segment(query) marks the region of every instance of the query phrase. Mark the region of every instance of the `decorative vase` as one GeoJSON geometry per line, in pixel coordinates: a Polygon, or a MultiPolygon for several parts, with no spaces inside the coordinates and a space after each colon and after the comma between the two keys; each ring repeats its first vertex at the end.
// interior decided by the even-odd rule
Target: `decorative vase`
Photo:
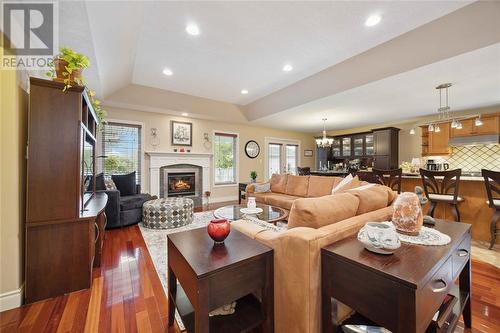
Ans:
{"type": "Polygon", "coordinates": [[[250,179],[251,183],[256,183],[256,178],[252,178],[250,179]]]}
{"type": "Polygon", "coordinates": [[[211,220],[207,227],[207,231],[209,235],[214,241],[216,244],[220,244],[224,242],[225,238],[226,239],[230,232],[230,224],[228,220],[226,219],[213,219],[215,220],[211,220]]]}
{"type": "Polygon", "coordinates": [[[256,201],[255,197],[248,197],[247,202],[247,208],[251,209],[255,209],[256,207],[256,201]]]}
{"type": "Polygon", "coordinates": [[[397,231],[404,234],[413,235],[418,235],[423,224],[423,216],[419,198],[415,193],[409,192],[404,192],[399,195],[394,204],[394,210],[392,218],[392,222],[395,226],[397,231]]]}

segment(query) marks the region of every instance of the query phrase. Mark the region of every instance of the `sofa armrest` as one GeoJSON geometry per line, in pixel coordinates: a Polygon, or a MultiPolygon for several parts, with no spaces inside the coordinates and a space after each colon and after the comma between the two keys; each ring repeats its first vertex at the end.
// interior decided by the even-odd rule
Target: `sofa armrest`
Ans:
{"type": "Polygon", "coordinates": [[[121,226],[120,221],[120,192],[117,190],[107,190],[103,191],[108,195],[108,201],[106,205],[105,211],[107,219],[107,223],[106,228],[113,228],[121,226]]]}
{"type": "Polygon", "coordinates": [[[248,194],[256,193],[255,192],[255,185],[257,184],[262,185],[267,183],[269,182],[263,182],[259,183],[251,183],[246,186],[245,192],[248,194]]]}

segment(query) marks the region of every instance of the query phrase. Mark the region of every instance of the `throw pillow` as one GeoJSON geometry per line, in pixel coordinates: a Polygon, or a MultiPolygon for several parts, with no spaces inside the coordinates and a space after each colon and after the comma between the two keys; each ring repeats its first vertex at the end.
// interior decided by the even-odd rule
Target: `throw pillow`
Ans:
{"type": "Polygon", "coordinates": [[[270,183],[264,183],[260,184],[254,184],[254,193],[261,193],[270,192],[270,183]]]}
{"type": "MultiPolygon", "coordinates": [[[[96,186],[96,191],[102,191],[106,190],[105,180],[104,175],[103,173],[100,173],[95,176],[96,186]]],[[[90,182],[87,188],[87,191],[92,191],[92,176],[90,176],[90,182]]]]}
{"type": "Polygon", "coordinates": [[[363,189],[357,188],[349,190],[348,193],[351,193],[356,196],[359,200],[359,206],[356,215],[359,215],[387,207],[389,200],[389,195],[392,190],[385,186],[379,185],[375,185],[368,188],[363,189]]]}
{"type": "Polygon", "coordinates": [[[358,176],[352,177],[352,175],[350,174],[344,178],[339,184],[332,189],[332,194],[344,192],[350,189],[355,188],[360,186],[360,182],[358,176]]]}
{"type": "Polygon", "coordinates": [[[112,179],[105,179],[105,184],[106,190],[117,190],[117,188],[115,184],[112,179]]]}
{"type": "Polygon", "coordinates": [[[286,187],[288,176],[288,174],[274,174],[271,176],[270,183],[270,187],[272,192],[277,193],[285,193],[286,191],[286,187]]]}
{"type": "Polygon", "coordinates": [[[111,175],[112,179],[120,193],[121,196],[135,195],[136,194],[136,173],[135,171],[133,172],[128,174],[122,175],[111,175]]]}
{"type": "Polygon", "coordinates": [[[288,219],[288,229],[299,227],[308,227],[317,229],[318,228],[347,219],[355,216],[358,209],[359,199],[355,196],[349,193],[340,193],[342,194],[329,195],[317,198],[301,198],[294,201],[288,219]]]}

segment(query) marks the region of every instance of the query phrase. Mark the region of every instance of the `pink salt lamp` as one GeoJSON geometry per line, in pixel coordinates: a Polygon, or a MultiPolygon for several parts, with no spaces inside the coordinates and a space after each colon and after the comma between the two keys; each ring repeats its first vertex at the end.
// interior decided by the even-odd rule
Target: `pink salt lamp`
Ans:
{"type": "Polygon", "coordinates": [[[418,235],[423,225],[423,216],[419,198],[415,193],[409,192],[402,192],[397,198],[393,206],[394,210],[392,218],[392,222],[396,228],[397,231],[404,234],[413,235],[418,235]]]}

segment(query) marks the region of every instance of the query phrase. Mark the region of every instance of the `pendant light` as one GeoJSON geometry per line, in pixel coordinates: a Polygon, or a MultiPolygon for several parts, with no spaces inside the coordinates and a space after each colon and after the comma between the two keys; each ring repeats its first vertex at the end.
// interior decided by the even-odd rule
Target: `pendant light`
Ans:
{"type": "Polygon", "coordinates": [[[409,132],[410,135],[415,135],[415,129],[416,128],[412,127],[409,132]]]}
{"type": "Polygon", "coordinates": [[[483,125],[483,123],[481,119],[481,115],[479,115],[475,120],[474,124],[475,124],[476,127],[479,127],[483,125]]]}
{"type": "Polygon", "coordinates": [[[322,134],[322,138],[320,138],[316,139],[316,141],[317,147],[322,148],[326,148],[330,147],[333,143],[333,138],[328,138],[326,134],[326,122],[327,118],[324,118],[322,119],[324,124],[322,134]]]}

